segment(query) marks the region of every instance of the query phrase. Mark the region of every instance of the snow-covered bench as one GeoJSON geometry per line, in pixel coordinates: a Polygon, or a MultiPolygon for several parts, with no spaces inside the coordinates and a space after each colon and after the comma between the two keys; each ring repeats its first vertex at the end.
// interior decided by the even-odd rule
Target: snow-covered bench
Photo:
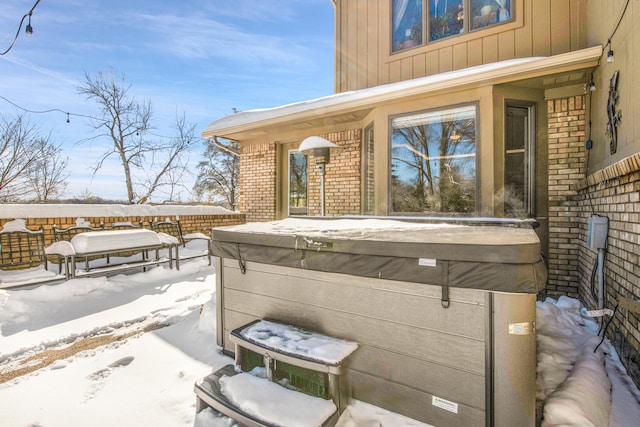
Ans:
{"type": "Polygon", "coordinates": [[[302,425],[309,426],[332,426],[347,405],[347,391],[345,363],[347,358],[359,346],[355,342],[343,340],[292,326],[266,320],[257,320],[232,331],[230,338],[235,344],[235,365],[228,365],[195,383],[196,411],[210,407],[249,426],[302,425]]]}
{"type": "Polygon", "coordinates": [[[96,273],[102,273],[106,271],[118,271],[155,265],[168,261],[172,269],[174,254],[173,249],[177,251],[178,241],[174,238],[162,233],[157,233],[151,230],[133,228],[129,229],[98,231],[89,231],[75,235],[70,241],[58,241],[46,249],[48,254],[54,254],[62,257],[66,265],[71,265],[65,275],[75,278],[78,274],[87,275],[92,271],[96,273]],[[141,254],[142,259],[132,261],[128,259],[125,263],[90,266],[89,259],[95,257],[107,256],[125,253],[137,253],[141,254]],[[79,258],[85,260],[85,270],[81,273],[76,272],[76,262],[79,258]],[[160,248],[169,248],[169,258],[165,260],[160,260],[159,253],[160,248]],[[150,250],[156,254],[154,259],[149,258],[150,250]]]}

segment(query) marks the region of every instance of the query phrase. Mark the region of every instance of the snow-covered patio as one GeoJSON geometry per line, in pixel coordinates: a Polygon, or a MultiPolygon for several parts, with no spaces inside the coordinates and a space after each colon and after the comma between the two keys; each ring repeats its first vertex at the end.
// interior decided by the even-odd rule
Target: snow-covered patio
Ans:
{"type": "MultiPolygon", "coordinates": [[[[196,415],[193,389],[194,381],[233,361],[220,353],[215,344],[215,269],[201,258],[185,262],[179,271],[161,265],[146,272],[108,277],[82,278],[56,284],[0,291],[0,410],[3,426],[105,426],[122,425],[187,426],[231,426],[234,422],[207,409],[196,415]],[[38,362],[38,356],[50,365],[17,377],[10,372],[38,362]],[[86,345],[97,338],[102,345],[86,345]],[[55,354],[52,350],[67,349],[66,353],[55,354]]],[[[628,378],[606,340],[598,349],[597,324],[587,317],[576,300],[563,298],[537,304],[539,396],[547,398],[545,418],[564,425],[603,426],[610,417],[612,426],[631,426],[640,418],[640,393],[628,378]]],[[[339,424],[343,426],[397,425],[418,426],[422,424],[358,402],[347,410],[339,424]]]]}

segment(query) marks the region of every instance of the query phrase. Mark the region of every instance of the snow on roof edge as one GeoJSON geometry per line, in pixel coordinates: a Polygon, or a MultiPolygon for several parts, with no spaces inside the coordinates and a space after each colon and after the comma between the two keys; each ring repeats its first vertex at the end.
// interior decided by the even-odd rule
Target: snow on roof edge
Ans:
{"type": "Polygon", "coordinates": [[[589,59],[602,49],[601,45],[557,55],[545,57],[532,57],[511,59],[432,75],[353,91],[334,94],[323,97],[278,106],[271,108],[255,109],[243,111],[214,120],[202,132],[202,136],[206,138],[213,136],[216,131],[226,130],[235,127],[285,116],[323,107],[333,107],[360,100],[364,100],[378,96],[388,95],[413,89],[427,87],[438,83],[461,79],[466,77],[505,70],[528,63],[539,62],[541,68],[577,61],[589,59]]]}

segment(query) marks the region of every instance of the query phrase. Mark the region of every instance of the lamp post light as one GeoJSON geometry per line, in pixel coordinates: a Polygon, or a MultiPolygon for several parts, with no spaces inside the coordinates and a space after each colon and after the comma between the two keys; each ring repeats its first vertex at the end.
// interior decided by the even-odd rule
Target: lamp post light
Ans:
{"type": "Polygon", "coordinates": [[[321,216],[325,216],[325,187],[324,183],[325,171],[325,165],[329,163],[330,159],[330,148],[339,148],[339,146],[324,138],[317,136],[311,136],[304,139],[299,147],[298,151],[302,153],[308,153],[312,152],[320,174],[320,198],[321,216]]]}

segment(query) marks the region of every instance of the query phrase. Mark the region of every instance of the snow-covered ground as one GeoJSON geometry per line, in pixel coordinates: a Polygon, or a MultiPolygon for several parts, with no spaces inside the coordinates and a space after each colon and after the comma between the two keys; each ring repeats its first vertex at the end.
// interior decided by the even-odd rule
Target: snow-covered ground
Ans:
{"type": "MultiPolygon", "coordinates": [[[[108,426],[234,426],[234,422],[207,409],[195,415],[194,381],[233,361],[220,353],[215,344],[215,272],[204,257],[182,263],[179,272],[164,265],[146,271],[109,277],[81,278],[56,284],[0,290],[0,425],[5,427],[108,426]],[[21,369],[22,375],[9,379],[9,372],[21,369]]],[[[585,317],[577,301],[563,298],[538,304],[539,371],[540,375],[539,396],[548,398],[544,417],[561,425],[604,426],[609,418],[613,426],[634,426],[640,418],[639,393],[624,372],[606,340],[595,353],[597,325],[585,317]]],[[[340,426],[425,426],[419,423],[357,401],[340,421],[340,426]]]]}

